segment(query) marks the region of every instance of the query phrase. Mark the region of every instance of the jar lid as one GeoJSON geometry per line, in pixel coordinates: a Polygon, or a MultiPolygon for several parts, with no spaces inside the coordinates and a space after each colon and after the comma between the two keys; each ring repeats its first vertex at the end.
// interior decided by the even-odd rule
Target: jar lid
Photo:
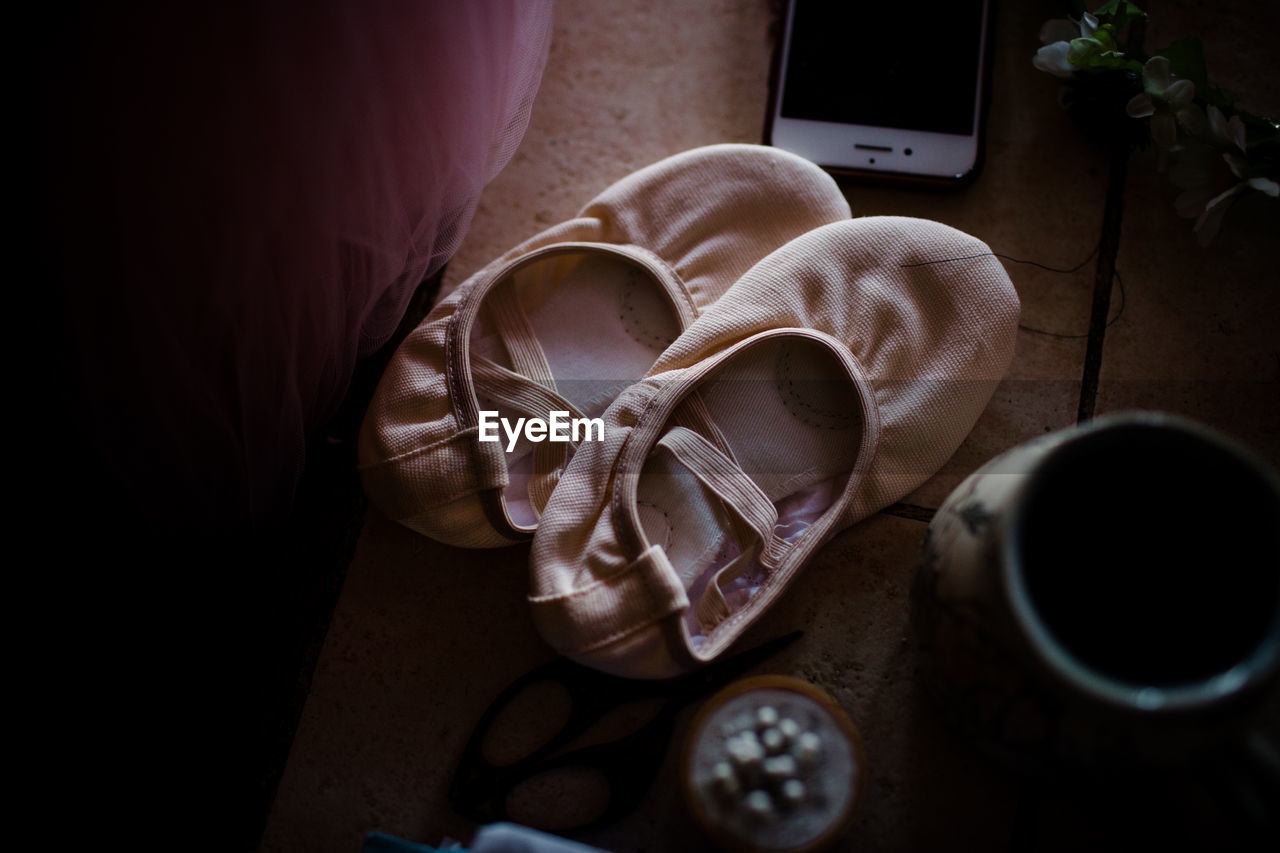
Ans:
{"type": "Polygon", "coordinates": [[[810,853],[827,846],[842,834],[852,819],[865,777],[865,752],[857,730],[837,702],[823,690],[797,678],[773,675],[750,678],[734,683],[711,698],[696,716],[685,745],[683,775],[685,799],[695,819],[713,840],[726,849],[748,853],[810,853]]]}

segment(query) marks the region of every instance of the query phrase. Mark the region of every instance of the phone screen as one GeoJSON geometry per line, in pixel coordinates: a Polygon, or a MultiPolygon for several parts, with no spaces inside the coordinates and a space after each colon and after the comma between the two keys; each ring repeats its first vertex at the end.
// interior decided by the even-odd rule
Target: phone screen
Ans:
{"type": "Polygon", "coordinates": [[[955,0],[922,8],[917,15],[904,11],[902,4],[835,2],[831,0],[795,0],[781,111],[782,117],[963,135],[973,135],[983,8],[982,0],[955,0]]]}

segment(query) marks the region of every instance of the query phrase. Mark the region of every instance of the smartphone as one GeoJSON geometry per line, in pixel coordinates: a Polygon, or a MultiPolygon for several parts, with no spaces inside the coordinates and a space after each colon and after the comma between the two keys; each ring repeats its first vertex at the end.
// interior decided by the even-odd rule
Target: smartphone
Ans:
{"type": "Polygon", "coordinates": [[[962,186],[976,175],[982,160],[989,0],[953,0],[908,11],[902,4],[849,2],[845,0],[791,0],[774,65],[771,107],[766,125],[765,142],[811,160],[833,172],[962,186]]]}

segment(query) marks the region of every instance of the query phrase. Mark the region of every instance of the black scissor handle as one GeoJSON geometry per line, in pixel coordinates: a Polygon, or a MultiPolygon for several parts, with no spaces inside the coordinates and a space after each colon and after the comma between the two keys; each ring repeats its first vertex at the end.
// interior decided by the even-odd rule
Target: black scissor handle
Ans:
{"type": "Polygon", "coordinates": [[[507,818],[507,799],[518,786],[540,775],[560,769],[579,766],[598,771],[610,784],[610,800],[605,812],[577,830],[602,825],[630,811],[647,790],[661,764],[679,711],[686,705],[719,689],[803,635],[796,630],[682,677],[663,681],[633,680],[605,674],[561,658],[523,674],[504,689],[482,715],[463,750],[448,793],[451,805],[459,814],[481,823],[507,818]],[[560,728],[531,753],[509,764],[495,765],[483,756],[484,740],[498,717],[523,690],[542,682],[561,684],[570,694],[570,711],[560,728]],[[641,700],[665,700],[656,715],[630,734],[610,741],[565,751],[578,738],[592,729],[608,712],[641,700]]]}

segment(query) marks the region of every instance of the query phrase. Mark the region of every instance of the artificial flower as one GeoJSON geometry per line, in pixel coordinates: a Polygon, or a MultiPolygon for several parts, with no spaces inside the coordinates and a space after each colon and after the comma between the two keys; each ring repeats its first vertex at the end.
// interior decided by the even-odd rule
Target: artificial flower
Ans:
{"type": "Polygon", "coordinates": [[[1158,146],[1166,149],[1172,147],[1177,140],[1177,128],[1179,124],[1190,134],[1195,135],[1203,132],[1206,125],[1205,113],[1193,102],[1196,86],[1189,80],[1174,77],[1168,59],[1162,56],[1154,56],[1145,63],[1142,74],[1144,91],[1133,97],[1126,105],[1126,113],[1133,118],[1151,117],[1151,136],[1158,146]]]}
{"type": "Polygon", "coordinates": [[[1227,119],[1217,106],[1210,105],[1207,110],[1207,134],[1199,140],[1185,141],[1173,147],[1169,154],[1172,164],[1169,171],[1170,181],[1181,191],[1175,200],[1175,207],[1180,216],[1197,219],[1194,230],[1200,245],[1208,245],[1216,236],[1226,212],[1237,196],[1251,188],[1273,197],[1280,195],[1280,185],[1265,177],[1247,177],[1248,161],[1242,156],[1246,151],[1246,128],[1237,115],[1227,119]]]}
{"type": "Polygon", "coordinates": [[[1070,42],[1079,38],[1093,38],[1099,27],[1099,20],[1087,11],[1078,22],[1072,19],[1053,19],[1046,22],[1041,28],[1039,36],[1044,46],[1039,49],[1033,59],[1033,66],[1039,70],[1064,78],[1071,77],[1078,68],[1069,62],[1070,42]]]}
{"type": "Polygon", "coordinates": [[[1180,191],[1175,200],[1175,208],[1181,217],[1194,219],[1198,218],[1208,204],[1221,190],[1222,182],[1220,173],[1224,171],[1219,148],[1202,140],[1183,140],[1168,150],[1168,175],[1170,182],[1180,191]]]}
{"type": "Polygon", "coordinates": [[[1220,228],[1222,220],[1227,210],[1236,197],[1249,188],[1257,189],[1274,198],[1280,195],[1280,184],[1265,178],[1253,178],[1246,181],[1242,181],[1208,202],[1204,210],[1200,215],[1194,227],[1200,246],[1206,246],[1214,239],[1220,228]]]}
{"type": "Polygon", "coordinates": [[[1233,96],[1207,82],[1202,43],[1195,37],[1178,40],[1144,63],[1123,53],[1120,38],[1132,21],[1148,16],[1130,0],[1107,0],[1092,13],[1085,13],[1081,19],[1054,19],[1043,24],[1038,35],[1043,45],[1032,60],[1034,68],[1068,80],[1059,99],[1076,114],[1076,118],[1116,143],[1136,143],[1143,134],[1156,143],[1160,171],[1166,171],[1179,192],[1174,205],[1181,216],[1195,219],[1194,231],[1202,246],[1212,242],[1233,199],[1252,190],[1280,199],[1280,123],[1241,112],[1227,118],[1220,105],[1231,105],[1233,96]],[[1128,99],[1124,111],[1134,119],[1150,119],[1149,125],[1123,129],[1109,120],[1115,115],[1114,94],[1128,99]],[[1246,138],[1246,124],[1259,130],[1250,147],[1246,138]],[[1135,81],[1141,83],[1142,91],[1131,97],[1135,81]]]}
{"type": "Polygon", "coordinates": [[[1218,107],[1211,105],[1207,108],[1208,118],[1208,127],[1210,135],[1217,141],[1227,146],[1235,145],[1243,154],[1246,150],[1246,129],[1239,116],[1233,115],[1228,121],[1218,107]]]}
{"type": "Polygon", "coordinates": [[[1242,179],[1233,186],[1207,202],[1194,227],[1200,246],[1206,246],[1215,238],[1227,210],[1236,197],[1248,189],[1253,189],[1264,193],[1274,198],[1280,196],[1280,186],[1277,182],[1264,177],[1243,178],[1242,172],[1247,165],[1243,159],[1229,152],[1223,155],[1235,176],[1242,179]]]}

